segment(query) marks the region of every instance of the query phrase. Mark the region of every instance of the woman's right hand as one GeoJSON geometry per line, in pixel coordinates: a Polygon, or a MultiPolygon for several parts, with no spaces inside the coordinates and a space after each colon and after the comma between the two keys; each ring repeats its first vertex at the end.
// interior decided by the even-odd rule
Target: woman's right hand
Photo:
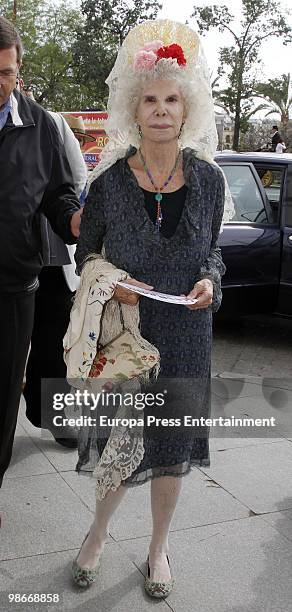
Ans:
{"type": "MultiPolygon", "coordinates": [[[[135,305],[138,303],[140,295],[134,292],[119,285],[117,285],[115,291],[113,295],[114,299],[122,303],[129,305],[135,305]]],[[[132,284],[147,290],[152,290],[154,287],[144,283],[132,278],[127,278],[125,282],[128,284],[132,284]]]]}

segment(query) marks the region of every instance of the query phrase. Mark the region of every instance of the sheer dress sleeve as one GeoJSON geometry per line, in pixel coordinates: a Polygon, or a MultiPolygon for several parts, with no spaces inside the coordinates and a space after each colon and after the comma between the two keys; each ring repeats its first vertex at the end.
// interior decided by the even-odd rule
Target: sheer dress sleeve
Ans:
{"type": "Polygon", "coordinates": [[[212,222],[212,239],[209,257],[203,263],[200,270],[200,280],[207,278],[213,281],[214,288],[212,310],[213,312],[217,312],[221,304],[222,299],[221,282],[221,277],[226,273],[226,267],[223,262],[221,254],[221,250],[218,244],[218,239],[224,210],[225,192],[225,184],[223,175],[220,169],[217,175],[217,186],[215,198],[216,198],[212,222]]]}
{"type": "Polygon", "coordinates": [[[91,253],[100,253],[102,248],[104,233],[105,235],[105,223],[103,203],[103,177],[100,176],[92,182],[86,200],[81,219],[80,231],[80,235],[78,239],[75,257],[77,268],[76,272],[80,274],[85,261],[91,253]]]}

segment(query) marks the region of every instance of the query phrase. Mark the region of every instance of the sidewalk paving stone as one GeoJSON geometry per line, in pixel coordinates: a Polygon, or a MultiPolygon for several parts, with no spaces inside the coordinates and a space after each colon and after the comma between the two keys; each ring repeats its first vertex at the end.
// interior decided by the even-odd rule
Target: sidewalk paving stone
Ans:
{"type": "Polygon", "coordinates": [[[24,477],[42,474],[55,473],[55,469],[53,466],[43,454],[39,452],[39,448],[27,434],[20,424],[17,425],[15,440],[14,443],[12,460],[10,464],[9,469],[4,478],[9,479],[24,476],[24,477]]]}
{"type": "Polygon", "coordinates": [[[292,495],[292,446],[289,441],[285,440],[277,443],[265,444],[227,449],[225,452],[211,452],[211,467],[199,469],[213,479],[237,499],[256,513],[271,512],[275,510],[288,509],[292,507],[291,499],[292,495]]]}
{"type": "Polygon", "coordinates": [[[51,433],[47,430],[34,427],[26,417],[25,414],[25,402],[23,396],[22,398],[19,411],[18,421],[21,425],[22,428],[40,450],[42,454],[46,457],[54,468],[58,471],[62,471],[75,469],[78,458],[77,454],[77,450],[69,449],[57,443],[51,433]]]}
{"type": "MultiPolygon", "coordinates": [[[[262,515],[262,518],[271,525],[284,536],[292,541],[292,509],[284,510],[277,512],[270,513],[262,515]]],[[[291,500],[287,502],[290,503],[291,507],[292,508],[292,497],[291,500]]]]}
{"type": "MultiPolygon", "coordinates": [[[[247,519],[184,530],[170,534],[170,561],[172,572],[176,582],[174,590],[166,600],[174,612],[292,612],[292,583],[291,578],[292,550],[290,541],[279,533],[259,517],[253,517],[247,519]]],[[[145,571],[145,560],[150,538],[140,538],[121,542],[120,544],[138,567],[145,571]]]]}
{"type": "Polygon", "coordinates": [[[43,475],[4,479],[1,491],[1,509],[2,521],[0,559],[4,560],[62,550],[75,547],[77,542],[81,542],[88,526],[91,522],[92,515],[81,500],[74,493],[60,475],[56,473],[43,475]]]}

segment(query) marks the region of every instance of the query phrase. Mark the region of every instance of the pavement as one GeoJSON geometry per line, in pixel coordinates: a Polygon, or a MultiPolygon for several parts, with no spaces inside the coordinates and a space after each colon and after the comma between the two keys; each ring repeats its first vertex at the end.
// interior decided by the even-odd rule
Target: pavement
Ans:
{"type": "Polygon", "coordinates": [[[212,392],[212,416],[275,417],[276,428],[259,428],[253,433],[236,429],[227,436],[226,429],[212,428],[210,436],[211,464],[210,468],[194,468],[183,480],[183,487],[171,528],[170,541],[170,561],[176,587],[165,601],[152,600],[144,592],[145,563],[151,532],[150,483],[129,489],[112,520],[97,582],[87,591],[81,591],[71,583],[70,566],[91,523],[94,509],[94,478],[78,475],[75,471],[77,453],[57,445],[51,435],[35,428],[26,420],[24,401],[21,402],[12,462],[3,482],[1,491],[0,610],[4,612],[19,610],[109,612],[147,612],[152,609],[180,612],[292,612],[292,366],[287,344],[292,332],[275,331],[275,338],[269,329],[263,330],[261,348],[253,333],[246,329],[226,338],[225,332],[215,330],[214,339],[212,392]],[[59,601],[32,603],[9,603],[9,594],[55,594],[59,601]],[[277,338],[278,351],[271,356],[277,338]]]}

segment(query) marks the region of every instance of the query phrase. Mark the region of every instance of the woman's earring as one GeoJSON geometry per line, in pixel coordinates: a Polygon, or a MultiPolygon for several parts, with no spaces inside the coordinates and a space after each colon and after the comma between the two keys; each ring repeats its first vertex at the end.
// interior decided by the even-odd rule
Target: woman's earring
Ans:
{"type": "Polygon", "coordinates": [[[135,124],[138,131],[138,133],[141,140],[142,137],[142,131],[140,125],[136,123],[137,124],[135,124]]]}
{"type": "Polygon", "coordinates": [[[182,122],[181,126],[179,131],[178,138],[180,138],[183,130],[184,124],[184,122],[182,122]]]}

